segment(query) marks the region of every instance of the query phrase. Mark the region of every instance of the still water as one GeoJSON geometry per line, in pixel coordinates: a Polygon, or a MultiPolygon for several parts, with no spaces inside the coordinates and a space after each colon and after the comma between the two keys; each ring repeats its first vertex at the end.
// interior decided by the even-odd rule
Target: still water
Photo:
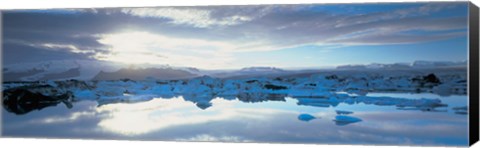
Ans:
{"type": "Polygon", "coordinates": [[[342,102],[334,106],[325,107],[298,105],[296,98],[287,97],[281,100],[252,103],[243,102],[237,99],[214,98],[210,107],[203,110],[190,101],[186,101],[183,97],[159,98],[137,103],[116,103],[99,105],[97,101],[85,100],[73,103],[73,108],[69,109],[62,104],[21,115],[17,115],[3,110],[2,115],[2,135],[9,137],[27,137],[105,139],[198,141],[253,142],[340,144],[416,145],[434,145],[465,146],[468,142],[468,116],[454,113],[452,107],[467,106],[467,96],[440,96],[433,94],[382,93],[371,93],[367,96],[384,96],[414,99],[425,98],[439,98],[442,102],[449,105],[443,110],[434,112],[417,110],[401,110],[394,106],[385,106],[361,103],[348,104],[342,102]],[[361,119],[361,121],[349,124],[339,124],[335,121],[338,110],[353,112],[350,116],[361,119]],[[302,120],[300,116],[305,114],[313,116],[312,120],[302,120]]]}

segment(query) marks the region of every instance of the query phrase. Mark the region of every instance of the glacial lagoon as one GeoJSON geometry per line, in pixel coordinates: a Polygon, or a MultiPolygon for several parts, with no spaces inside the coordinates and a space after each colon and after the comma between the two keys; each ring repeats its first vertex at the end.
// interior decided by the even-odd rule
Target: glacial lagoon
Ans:
{"type": "Polygon", "coordinates": [[[182,96],[174,96],[170,98],[156,98],[133,102],[116,102],[104,103],[94,100],[83,100],[72,102],[70,108],[61,103],[38,110],[34,110],[26,114],[16,114],[2,109],[2,135],[8,137],[74,138],[91,139],[106,139],[184,141],[260,142],[328,144],[349,144],[410,145],[463,146],[467,145],[468,133],[468,116],[462,113],[461,108],[467,106],[467,95],[457,95],[441,96],[430,93],[368,93],[360,102],[358,96],[341,93],[357,100],[355,101],[338,100],[321,105],[317,103],[302,103],[302,98],[283,96],[257,101],[247,101],[232,97],[215,97],[204,107],[182,96]],[[419,100],[423,98],[433,99],[438,98],[445,105],[429,109],[403,107],[397,103],[390,104],[378,101],[383,97],[401,98],[399,100],[419,100]]]}
{"type": "Polygon", "coordinates": [[[309,74],[298,74],[268,77],[260,76],[240,78],[218,78],[207,76],[181,80],[160,80],[156,79],[134,80],[125,79],[117,80],[76,80],[17,82],[3,82],[3,126],[3,136],[12,137],[136,140],[249,142],[270,143],[350,144],[403,145],[446,146],[466,146],[468,142],[468,115],[466,83],[466,73],[462,70],[441,69],[435,73],[416,71],[339,71],[309,74]]]}

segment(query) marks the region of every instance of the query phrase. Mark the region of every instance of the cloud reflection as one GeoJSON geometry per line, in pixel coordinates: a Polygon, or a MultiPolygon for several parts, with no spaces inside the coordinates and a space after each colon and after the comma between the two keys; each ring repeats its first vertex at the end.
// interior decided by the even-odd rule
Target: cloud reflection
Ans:
{"type": "Polygon", "coordinates": [[[120,134],[132,136],[156,131],[175,126],[199,124],[215,121],[238,119],[243,119],[247,118],[252,119],[264,119],[269,117],[269,114],[274,114],[285,113],[286,111],[271,109],[257,109],[235,108],[235,102],[221,99],[216,99],[212,100],[212,104],[216,107],[206,110],[201,110],[197,107],[192,102],[186,101],[181,97],[177,97],[170,99],[155,99],[145,102],[130,104],[110,104],[101,106],[96,109],[97,112],[103,112],[108,114],[108,117],[102,120],[98,124],[99,126],[106,130],[120,134]]]}
{"type": "Polygon", "coordinates": [[[91,101],[76,102],[72,109],[67,109],[63,106],[56,106],[21,116],[6,112],[2,118],[4,122],[3,129],[3,136],[32,137],[81,138],[110,139],[147,140],[205,141],[244,142],[318,143],[327,144],[384,144],[407,145],[430,145],[443,146],[447,145],[464,146],[468,143],[468,132],[465,128],[468,117],[449,113],[425,112],[398,110],[395,107],[357,104],[353,105],[341,104],[334,108],[323,108],[308,106],[298,106],[293,98],[286,98],[286,102],[280,102],[270,101],[258,103],[245,103],[238,100],[226,100],[222,98],[216,98],[212,100],[212,107],[203,110],[196,107],[195,103],[185,100],[181,97],[168,99],[158,98],[149,101],[129,104],[124,103],[108,104],[100,106],[91,101]],[[354,112],[355,116],[364,121],[344,126],[338,126],[332,121],[337,115],[335,110],[348,110],[354,112]],[[307,113],[319,118],[308,122],[299,121],[297,116],[302,113],[307,113]],[[352,105],[356,108],[345,108],[352,105]],[[370,110],[363,110],[359,108],[367,108],[370,110]]]}

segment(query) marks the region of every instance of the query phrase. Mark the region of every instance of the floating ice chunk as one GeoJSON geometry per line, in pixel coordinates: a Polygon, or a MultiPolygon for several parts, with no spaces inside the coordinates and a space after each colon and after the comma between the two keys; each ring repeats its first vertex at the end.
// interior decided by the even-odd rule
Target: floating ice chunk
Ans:
{"type": "Polygon", "coordinates": [[[212,103],[210,102],[203,101],[201,102],[197,102],[195,105],[201,109],[204,110],[212,106],[212,103]]]}
{"type": "Polygon", "coordinates": [[[298,116],[298,120],[304,121],[307,122],[316,118],[316,117],[313,116],[309,114],[301,114],[298,116]]]}
{"type": "Polygon", "coordinates": [[[151,88],[151,91],[157,94],[173,94],[173,88],[169,85],[158,85],[160,86],[155,86],[151,88]]]}
{"type": "Polygon", "coordinates": [[[75,90],[77,91],[73,91],[74,98],[80,100],[94,100],[98,98],[99,96],[92,91],[88,90],[75,90]]]}
{"type": "Polygon", "coordinates": [[[156,95],[131,95],[127,98],[131,101],[134,102],[140,102],[149,101],[156,97],[156,95]]]}
{"type": "Polygon", "coordinates": [[[238,99],[239,100],[243,102],[255,102],[272,101],[285,101],[285,95],[281,94],[277,94],[261,93],[241,93],[236,96],[238,99]]]}
{"type": "Polygon", "coordinates": [[[348,93],[354,94],[360,96],[366,96],[368,93],[368,91],[364,90],[347,90],[348,93]]]}
{"type": "Polygon", "coordinates": [[[342,115],[337,115],[333,121],[337,124],[336,125],[342,126],[358,122],[362,121],[361,119],[354,117],[342,115]]]}
{"type": "Polygon", "coordinates": [[[220,95],[217,97],[223,98],[225,100],[235,100],[238,98],[234,95],[220,95]]]}
{"type": "Polygon", "coordinates": [[[456,112],[453,113],[457,114],[466,115],[468,114],[468,107],[466,106],[462,106],[464,107],[455,107],[451,108],[456,112]]]}
{"type": "Polygon", "coordinates": [[[57,87],[59,86],[55,83],[56,82],[52,80],[48,80],[47,82],[46,80],[46,84],[47,84],[53,87],[57,87]]]}
{"type": "Polygon", "coordinates": [[[345,115],[352,114],[354,113],[350,111],[336,110],[336,113],[339,115],[345,115]]]}
{"type": "Polygon", "coordinates": [[[336,98],[332,97],[333,98],[324,99],[326,98],[297,98],[298,102],[296,103],[299,105],[303,105],[319,107],[324,107],[337,106],[340,102],[336,98]]]}
{"type": "Polygon", "coordinates": [[[466,115],[468,114],[468,111],[455,111],[455,114],[466,115]]]}
{"type": "Polygon", "coordinates": [[[96,94],[103,96],[122,96],[126,90],[120,83],[112,82],[111,83],[107,82],[100,82],[99,84],[98,82],[96,89],[95,88],[96,94]]]}
{"type": "Polygon", "coordinates": [[[438,86],[437,86],[432,89],[433,91],[434,92],[442,96],[447,96],[451,95],[454,89],[451,84],[442,84],[438,86]]]}
{"type": "Polygon", "coordinates": [[[467,106],[463,106],[461,107],[454,107],[451,109],[456,110],[468,110],[468,107],[467,106]]]}
{"type": "Polygon", "coordinates": [[[447,112],[447,110],[443,109],[443,110],[441,109],[437,109],[433,107],[430,107],[421,106],[417,107],[400,107],[396,109],[401,110],[418,110],[426,112],[447,112]]]}
{"type": "Polygon", "coordinates": [[[304,97],[321,98],[325,98],[331,95],[331,93],[327,91],[310,90],[308,89],[291,89],[289,92],[289,96],[296,97],[304,97]]]}

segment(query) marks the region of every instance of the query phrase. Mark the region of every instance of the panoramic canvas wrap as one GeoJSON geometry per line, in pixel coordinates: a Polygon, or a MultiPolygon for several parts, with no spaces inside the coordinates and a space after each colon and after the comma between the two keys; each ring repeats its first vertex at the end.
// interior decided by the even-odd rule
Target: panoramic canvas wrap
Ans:
{"type": "Polygon", "coordinates": [[[2,137],[65,138],[178,141],[204,141],[282,143],[397,145],[464,146],[469,145],[468,106],[468,2],[421,2],[413,3],[317,4],[278,5],[198,6],[125,8],[14,10],[2,10],[2,137]]]}

